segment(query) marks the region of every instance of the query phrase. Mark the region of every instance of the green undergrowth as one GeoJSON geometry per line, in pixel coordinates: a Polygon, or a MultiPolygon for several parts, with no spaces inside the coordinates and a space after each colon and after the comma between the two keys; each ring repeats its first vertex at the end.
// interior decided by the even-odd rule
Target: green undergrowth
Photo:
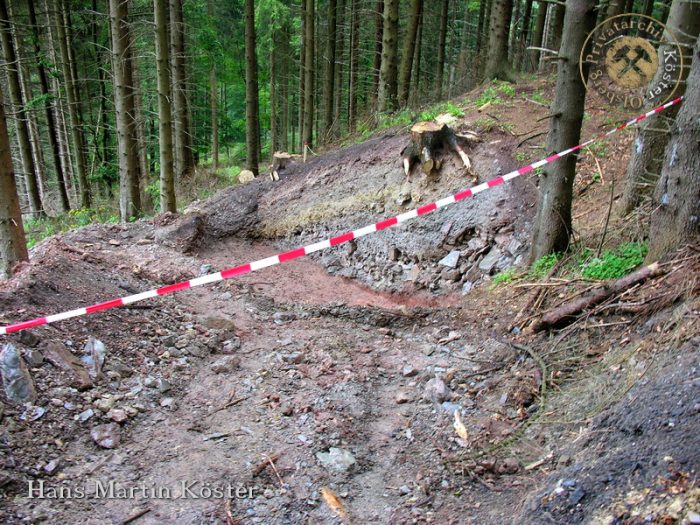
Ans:
{"type": "Polygon", "coordinates": [[[72,209],[67,213],[55,217],[31,218],[24,220],[24,226],[27,243],[28,248],[32,248],[41,241],[55,234],[69,231],[92,224],[98,223],[105,224],[115,224],[119,222],[119,215],[113,208],[106,207],[72,209]]]}
{"type": "MultiPolygon", "coordinates": [[[[646,243],[638,242],[625,242],[612,249],[606,250],[596,258],[594,249],[587,247],[580,248],[569,253],[567,258],[557,272],[559,277],[572,279],[581,278],[592,280],[603,280],[618,279],[630,273],[643,263],[648,250],[646,243]]],[[[518,274],[515,268],[509,268],[496,275],[492,279],[492,288],[502,285],[510,284],[517,280],[523,280],[533,282],[543,280],[562,259],[564,255],[560,253],[545,255],[534,262],[528,272],[518,274]]]]}

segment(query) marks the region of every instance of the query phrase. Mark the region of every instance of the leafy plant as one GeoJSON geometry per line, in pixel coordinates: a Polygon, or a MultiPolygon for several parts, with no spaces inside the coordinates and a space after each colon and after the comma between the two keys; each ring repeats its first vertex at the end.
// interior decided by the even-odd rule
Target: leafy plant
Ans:
{"type": "Polygon", "coordinates": [[[535,261],[532,266],[529,273],[529,277],[533,279],[540,279],[546,276],[557,263],[561,257],[561,253],[552,253],[544,256],[535,261]]]}
{"type": "Polygon", "coordinates": [[[492,287],[499,286],[497,285],[511,283],[516,277],[516,268],[509,268],[496,275],[492,278],[492,287]]]}
{"type": "Polygon", "coordinates": [[[585,263],[581,267],[581,273],[583,277],[599,280],[620,278],[629,273],[636,267],[642,263],[649,249],[645,243],[636,243],[632,242],[622,244],[615,250],[606,250],[600,257],[592,259],[585,263]]]}
{"type": "Polygon", "coordinates": [[[473,122],[474,126],[483,131],[487,133],[492,131],[497,124],[495,120],[489,117],[482,117],[477,119],[473,122]]]}
{"type": "Polygon", "coordinates": [[[517,151],[515,155],[515,159],[519,162],[523,162],[526,160],[527,156],[525,152],[523,151],[517,151]]]}
{"type": "Polygon", "coordinates": [[[508,97],[515,97],[515,90],[512,84],[505,82],[499,82],[497,85],[497,91],[502,94],[508,97]]]}
{"type": "Polygon", "coordinates": [[[489,86],[483,91],[481,95],[477,98],[476,103],[477,106],[482,106],[489,103],[492,105],[498,105],[502,103],[502,99],[498,95],[497,89],[493,86],[489,86]]]}
{"type": "Polygon", "coordinates": [[[541,92],[537,91],[532,94],[530,98],[534,101],[547,106],[551,104],[551,102],[547,99],[544,96],[541,92]]]}

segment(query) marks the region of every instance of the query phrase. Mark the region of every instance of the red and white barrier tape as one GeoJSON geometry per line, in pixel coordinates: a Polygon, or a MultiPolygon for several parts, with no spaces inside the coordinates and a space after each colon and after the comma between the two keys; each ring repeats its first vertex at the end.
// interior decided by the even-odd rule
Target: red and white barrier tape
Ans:
{"type": "Polygon", "coordinates": [[[683,97],[679,97],[607,132],[601,134],[581,144],[550,156],[534,163],[434,202],[356,230],[345,233],[329,239],[215,273],[141,293],[111,300],[61,313],[0,327],[0,335],[3,335],[113,308],[203,285],[220,281],[286,262],[322,250],[339,245],[428,213],[469,197],[527,173],[587,146],[596,141],[613,134],[644,119],[662,111],[680,102],[683,97]]]}

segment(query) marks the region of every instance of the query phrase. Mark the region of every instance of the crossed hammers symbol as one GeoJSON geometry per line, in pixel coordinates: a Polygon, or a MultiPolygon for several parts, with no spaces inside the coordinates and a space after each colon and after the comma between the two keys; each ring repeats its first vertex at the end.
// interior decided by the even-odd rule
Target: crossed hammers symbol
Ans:
{"type": "Polygon", "coordinates": [[[618,74],[618,78],[622,78],[625,74],[631,70],[634,70],[641,78],[646,76],[642,70],[636,65],[642,59],[649,63],[652,62],[648,52],[642,46],[638,46],[633,50],[637,55],[633,58],[629,58],[628,54],[631,49],[628,45],[625,45],[617,51],[613,58],[616,62],[625,61],[626,65],[618,74]]]}

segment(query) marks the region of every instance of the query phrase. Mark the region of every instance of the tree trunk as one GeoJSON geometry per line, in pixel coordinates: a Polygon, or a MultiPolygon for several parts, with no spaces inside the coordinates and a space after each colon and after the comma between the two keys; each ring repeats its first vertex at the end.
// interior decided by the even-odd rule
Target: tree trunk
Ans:
{"type": "Polygon", "coordinates": [[[382,50],[383,26],[383,20],[384,0],[377,0],[375,16],[375,36],[373,60],[373,65],[371,75],[372,81],[370,91],[370,107],[372,111],[377,111],[379,81],[381,64],[382,50]]]}
{"type": "Polygon", "coordinates": [[[505,80],[510,80],[512,76],[508,60],[508,38],[513,5],[513,0],[492,0],[492,4],[490,20],[489,49],[484,75],[486,80],[497,78],[505,80]]]}
{"type": "MultiPolygon", "coordinates": [[[[673,121],[679,110],[678,105],[667,109],[659,118],[644,120],[638,125],[627,171],[622,203],[622,213],[627,214],[637,207],[641,202],[650,196],[658,180],[663,160],[663,152],[669,139],[668,130],[663,130],[665,124],[673,121]]],[[[662,40],[668,42],[677,39],[683,50],[683,63],[688,65],[692,61],[691,48],[700,33],[700,6],[683,0],[674,0],[666,26],[667,30],[662,40]]],[[[688,70],[687,65],[681,72],[681,82],[673,93],[673,97],[682,96],[689,84],[685,82],[688,70]]],[[[647,111],[671,95],[669,88],[644,106],[647,111]]],[[[665,56],[664,51],[673,52],[675,45],[661,44],[658,56],[665,56]]],[[[660,67],[650,85],[655,86],[660,80],[664,70],[660,67]]]]}
{"type": "Polygon", "coordinates": [[[325,140],[330,140],[333,134],[332,131],[334,119],[334,105],[335,99],[334,95],[335,79],[336,55],[337,23],[337,4],[336,0],[329,0],[328,5],[328,30],[326,48],[325,80],[324,95],[324,121],[323,132],[325,140]]]}
{"type": "Polygon", "coordinates": [[[4,99],[1,86],[0,87],[0,278],[9,277],[15,264],[20,261],[28,261],[28,255],[24,233],[22,218],[13,170],[11,152],[4,107],[4,99]]]}
{"type": "Polygon", "coordinates": [[[548,48],[555,51],[558,51],[561,45],[563,24],[565,13],[565,7],[561,5],[553,5],[553,14],[549,34],[550,38],[548,48]]]}
{"type": "Polygon", "coordinates": [[[172,53],[171,57],[174,127],[175,165],[176,176],[180,179],[189,177],[193,172],[195,164],[187,94],[186,50],[182,0],[170,0],[170,32],[172,53]]]}
{"type": "Polygon", "coordinates": [[[654,5],[654,1],[652,0],[644,0],[643,8],[642,13],[643,14],[647,16],[652,16],[654,5]]]}
{"type": "MultiPolygon", "coordinates": [[[[514,0],[514,7],[512,11],[512,16],[510,26],[511,30],[510,31],[509,56],[510,56],[511,63],[514,63],[515,59],[517,35],[518,31],[517,32],[518,23],[520,18],[520,14],[521,0],[514,0]]],[[[516,69],[517,65],[512,68],[516,69]]]]}
{"type": "MultiPolygon", "coordinates": [[[[552,107],[547,149],[550,154],[575,146],[579,143],[586,91],[579,70],[579,59],[586,37],[595,27],[595,0],[570,0],[567,4],[566,14],[564,20],[564,38],[561,46],[555,98],[552,107]]],[[[573,185],[577,159],[576,155],[569,155],[548,165],[544,170],[544,174],[540,179],[539,197],[533,234],[530,258],[532,262],[547,254],[566,250],[569,244],[572,216],[571,210],[573,185]]]]}
{"type": "Polygon", "coordinates": [[[663,168],[654,196],[654,210],[651,217],[649,249],[647,261],[655,260],[685,243],[697,242],[700,236],[700,162],[700,121],[698,117],[700,113],[700,37],[694,47],[694,53],[687,85],[689,86],[666,148],[663,168]]]}
{"type": "Polygon", "coordinates": [[[285,20],[283,24],[280,40],[281,44],[280,52],[282,56],[281,67],[281,80],[280,84],[281,88],[281,97],[280,133],[281,141],[280,146],[283,151],[289,151],[289,110],[290,106],[289,101],[289,64],[291,60],[289,42],[290,36],[289,25],[289,21],[285,20]]]}
{"type": "Polygon", "coordinates": [[[49,82],[47,73],[43,62],[40,58],[42,54],[39,43],[40,39],[34,4],[34,0],[28,0],[27,3],[29,12],[30,24],[32,29],[35,55],[37,58],[37,64],[42,95],[46,97],[45,107],[49,138],[58,184],[59,199],[60,207],[64,212],[70,209],[67,187],[65,176],[66,171],[61,155],[61,149],[59,141],[58,129],[55,116],[55,110],[51,102],[51,94],[49,88],[49,82]]]}
{"type": "Polygon", "coordinates": [[[270,123],[270,155],[272,156],[278,149],[278,109],[278,96],[277,82],[278,56],[277,41],[278,35],[276,31],[271,35],[270,41],[269,76],[269,101],[270,123]]]}
{"type": "Polygon", "coordinates": [[[421,61],[423,36],[423,24],[424,12],[422,8],[418,20],[418,30],[414,48],[414,52],[415,60],[413,74],[412,91],[410,92],[411,104],[412,107],[417,107],[422,99],[421,86],[422,77],[421,72],[421,61]]]}
{"type": "Polygon", "coordinates": [[[299,143],[300,149],[303,153],[304,147],[303,131],[304,129],[304,107],[305,95],[306,53],[305,49],[306,41],[306,0],[301,0],[300,11],[301,28],[300,39],[299,77],[298,119],[299,143]]]}
{"type": "MultiPolygon", "coordinates": [[[[541,48],[543,43],[543,39],[545,24],[547,16],[547,8],[548,4],[541,0],[538,1],[537,16],[534,29],[532,41],[532,47],[537,48],[541,48]]],[[[539,50],[535,49],[528,51],[529,55],[530,71],[537,71],[539,67],[540,57],[541,54],[539,50]]]]}
{"type": "Polygon", "coordinates": [[[168,0],[154,0],[155,36],[158,98],[159,136],[160,182],[160,212],[177,212],[174,178],[174,165],[172,148],[173,144],[172,115],[169,65],[170,61],[169,52],[168,17],[167,6],[168,0]]]}
{"type": "Polygon", "coordinates": [[[518,44],[515,52],[514,67],[519,70],[523,71],[526,69],[526,65],[523,60],[523,56],[525,55],[529,33],[531,16],[533,3],[533,0],[525,0],[525,9],[523,17],[523,21],[518,44]]]}
{"type": "Polygon", "coordinates": [[[435,85],[436,89],[437,101],[442,99],[443,80],[445,61],[445,51],[447,32],[447,26],[449,11],[449,0],[443,0],[440,21],[439,37],[437,55],[437,65],[435,85]]]}
{"type": "Polygon", "coordinates": [[[305,0],[306,5],[305,14],[305,32],[304,37],[305,59],[304,88],[304,112],[303,143],[309,147],[313,144],[314,97],[315,63],[314,64],[315,47],[315,0],[305,0]]]}
{"type": "Polygon", "coordinates": [[[28,113],[25,108],[25,102],[22,91],[20,78],[18,57],[15,51],[15,44],[12,37],[12,28],[6,0],[0,0],[0,31],[9,87],[11,101],[14,109],[19,146],[27,191],[30,211],[33,217],[44,216],[40,195],[36,165],[32,153],[32,143],[30,137],[28,113]]]}
{"type": "Polygon", "coordinates": [[[487,1],[479,1],[479,12],[477,26],[477,32],[475,54],[478,60],[482,53],[482,42],[486,41],[485,26],[485,19],[489,16],[490,10],[487,10],[487,1]]]}
{"type": "Polygon", "coordinates": [[[411,74],[413,67],[413,61],[417,34],[420,16],[423,4],[423,0],[412,0],[410,10],[409,24],[404,39],[399,78],[399,103],[402,108],[407,104],[410,88],[411,78],[411,74]]]}
{"type": "Polygon", "coordinates": [[[351,133],[355,131],[357,115],[358,87],[358,74],[359,54],[360,50],[359,46],[360,32],[358,0],[351,0],[351,45],[350,50],[351,52],[350,65],[349,106],[348,115],[348,128],[351,133]]]}
{"type": "Polygon", "coordinates": [[[343,22],[345,19],[345,0],[339,0],[337,7],[337,23],[336,34],[337,38],[336,47],[336,52],[334,102],[334,124],[333,129],[334,135],[338,135],[342,130],[343,89],[344,77],[343,73],[345,46],[345,25],[343,22]]]}
{"type": "Polygon", "coordinates": [[[382,54],[378,100],[378,107],[380,112],[386,112],[395,110],[398,105],[398,81],[397,77],[398,63],[398,27],[399,23],[398,16],[399,0],[385,0],[384,5],[384,10],[382,54]]]}
{"type": "Polygon", "coordinates": [[[69,121],[73,146],[73,154],[75,170],[78,181],[81,207],[88,209],[91,205],[90,189],[87,176],[87,168],[85,156],[85,143],[83,133],[82,123],[79,112],[80,101],[78,93],[79,89],[73,77],[72,69],[72,58],[69,49],[70,43],[68,39],[65,23],[67,19],[67,9],[65,0],[61,0],[60,5],[61,12],[56,23],[61,59],[65,90],[67,100],[69,121]]]}
{"type": "Polygon", "coordinates": [[[132,65],[133,61],[132,52],[132,43],[128,18],[128,0],[109,0],[114,82],[114,96],[117,134],[120,189],[120,213],[122,222],[126,222],[133,217],[138,217],[142,211],[139,188],[140,170],[138,155],[137,126],[135,115],[135,98],[132,65]]]}
{"type": "MultiPolygon", "coordinates": [[[[212,166],[215,173],[219,166],[219,145],[218,112],[218,92],[217,83],[216,58],[212,53],[210,73],[210,98],[211,138],[212,166]]],[[[213,0],[208,0],[207,6],[209,19],[214,20],[214,13],[213,0]]]]}
{"type": "Polygon", "coordinates": [[[257,177],[259,167],[260,137],[258,88],[257,65],[254,0],[245,0],[245,44],[246,74],[246,155],[247,168],[257,177]]]}

